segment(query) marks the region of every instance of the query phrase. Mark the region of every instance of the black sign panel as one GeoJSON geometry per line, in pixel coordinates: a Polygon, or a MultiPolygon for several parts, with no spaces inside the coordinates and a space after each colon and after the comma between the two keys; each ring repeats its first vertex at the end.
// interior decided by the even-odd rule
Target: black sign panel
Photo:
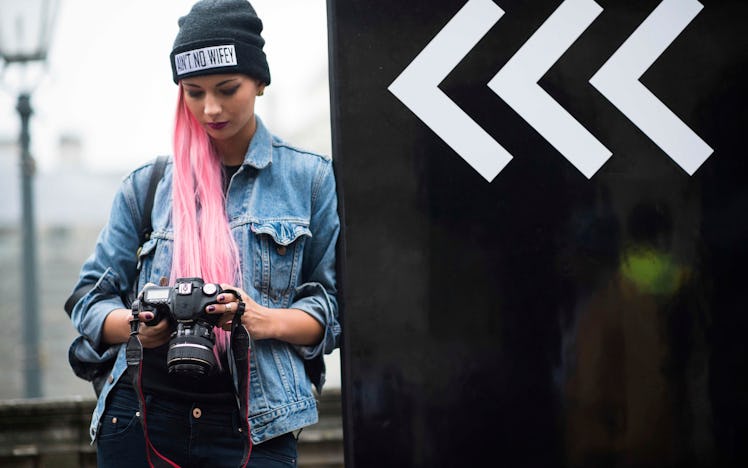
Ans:
{"type": "Polygon", "coordinates": [[[748,466],[748,369],[746,291],[748,255],[748,170],[744,148],[748,5],[742,0],[545,1],[439,0],[328,0],[334,149],[345,199],[346,247],[343,383],[346,467],[456,467],[479,466],[544,467],[748,466]]]}

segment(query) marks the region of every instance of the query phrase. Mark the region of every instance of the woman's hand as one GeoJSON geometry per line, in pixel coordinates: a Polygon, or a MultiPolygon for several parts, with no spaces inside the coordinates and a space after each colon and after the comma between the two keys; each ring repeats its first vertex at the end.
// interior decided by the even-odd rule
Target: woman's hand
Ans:
{"type": "Polygon", "coordinates": [[[225,291],[217,297],[218,303],[207,307],[206,312],[210,314],[223,314],[218,324],[225,330],[229,331],[233,320],[241,302],[245,305],[244,313],[242,317],[242,324],[245,326],[252,337],[257,340],[271,338],[276,336],[270,315],[271,309],[264,308],[258,304],[241,289],[228,284],[221,284],[221,288],[225,291]],[[238,295],[233,294],[231,291],[235,291],[238,295]]]}
{"type": "Polygon", "coordinates": [[[221,293],[217,298],[218,303],[207,307],[206,312],[212,314],[223,314],[218,324],[225,330],[230,330],[231,322],[234,318],[240,302],[245,303],[245,310],[241,320],[253,340],[259,340],[272,338],[299,345],[312,345],[318,343],[322,336],[323,330],[322,325],[310,315],[300,309],[273,309],[262,306],[256,302],[243,290],[228,284],[221,284],[221,289],[235,291],[239,297],[228,291],[221,293]]]}
{"type": "MultiPolygon", "coordinates": [[[[124,343],[128,341],[130,334],[130,324],[133,319],[132,311],[128,309],[115,309],[108,314],[104,322],[102,339],[106,343],[111,344],[124,343]]],[[[144,324],[154,318],[153,312],[145,311],[139,314],[139,315],[138,335],[144,348],[155,348],[168,342],[170,337],[171,332],[168,319],[164,319],[152,326],[144,324]]]]}
{"type": "Polygon", "coordinates": [[[165,344],[169,341],[171,334],[171,329],[169,321],[166,317],[162,318],[159,322],[153,325],[148,325],[145,323],[153,319],[153,313],[147,311],[139,314],[139,318],[140,322],[138,326],[138,333],[141,343],[144,348],[154,348],[165,344]]]}
{"type": "MultiPolygon", "coordinates": [[[[125,308],[112,310],[107,316],[103,324],[102,339],[106,344],[115,344],[128,342],[131,328],[130,324],[134,317],[131,310],[125,308]]],[[[171,330],[168,319],[164,318],[154,325],[146,325],[146,323],[154,319],[154,313],[151,311],[144,311],[138,314],[138,318],[140,322],[138,326],[138,333],[141,343],[144,348],[154,348],[167,343],[170,340],[171,330]]],[[[144,286],[153,286],[152,282],[148,284],[144,286]]]]}

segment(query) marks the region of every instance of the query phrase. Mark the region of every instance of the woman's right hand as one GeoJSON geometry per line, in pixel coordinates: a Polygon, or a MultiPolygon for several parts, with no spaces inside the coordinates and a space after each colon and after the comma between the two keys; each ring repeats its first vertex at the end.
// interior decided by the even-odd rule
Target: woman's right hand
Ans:
{"type": "MultiPolygon", "coordinates": [[[[130,324],[133,319],[132,310],[124,309],[115,309],[108,314],[104,322],[102,332],[102,340],[108,344],[116,344],[128,342],[131,328],[130,324]]],[[[164,319],[153,325],[146,325],[146,323],[154,319],[154,313],[150,311],[144,311],[137,315],[140,322],[138,326],[138,333],[141,343],[144,348],[154,348],[166,344],[169,340],[171,333],[171,329],[168,320],[164,319]]],[[[152,285],[152,283],[148,283],[146,286],[152,285]]]]}
{"type": "MultiPolygon", "coordinates": [[[[153,325],[147,325],[144,323],[153,319],[153,313],[147,311],[139,314],[140,323],[139,324],[138,333],[141,343],[144,348],[154,348],[165,344],[170,340],[171,330],[168,319],[163,318],[157,323],[153,325]]],[[[129,335],[129,321],[128,323],[128,337],[129,335]]],[[[130,319],[132,321],[132,314],[130,319]]]]}
{"type": "MultiPolygon", "coordinates": [[[[132,311],[128,309],[116,309],[109,313],[105,320],[102,332],[102,340],[108,344],[115,344],[124,343],[128,341],[130,334],[130,324],[133,319],[132,311]]],[[[139,318],[138,332],[141,343],[144,348],[154,348],[167,343],[170,337],[171,331],[168,320],[164,319],[154,325],[147,325],[144,323],[153,319],[153,313],[148,310],[139,314],[139,318]]]]}

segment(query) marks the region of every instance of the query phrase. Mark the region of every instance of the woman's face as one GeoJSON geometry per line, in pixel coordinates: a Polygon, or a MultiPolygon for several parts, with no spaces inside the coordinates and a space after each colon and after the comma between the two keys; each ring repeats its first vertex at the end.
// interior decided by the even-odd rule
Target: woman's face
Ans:
{"type": "Polygon", "coordinates": [[[256,96],[264,89],[264,85],[254,79],[242,74],[218,74],[193,77],[182,80],[184,99],[189,110],[202,125],[212,139],[222,141],[237,139],[251,139],[255,130],[254,108],[256,96]]]}

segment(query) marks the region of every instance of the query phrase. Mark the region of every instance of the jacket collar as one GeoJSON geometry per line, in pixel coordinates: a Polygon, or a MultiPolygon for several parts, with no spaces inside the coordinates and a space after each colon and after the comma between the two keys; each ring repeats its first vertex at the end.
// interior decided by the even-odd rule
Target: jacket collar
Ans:
{"type": "Polygon", "coordinates": [[[256,122],[256,130],[251,141],[244,160],[244,165],[249,165],[257,169],[261,169],[269,165],[272,161],[272,136],[258,115],[255,114],[256,122]]]}

